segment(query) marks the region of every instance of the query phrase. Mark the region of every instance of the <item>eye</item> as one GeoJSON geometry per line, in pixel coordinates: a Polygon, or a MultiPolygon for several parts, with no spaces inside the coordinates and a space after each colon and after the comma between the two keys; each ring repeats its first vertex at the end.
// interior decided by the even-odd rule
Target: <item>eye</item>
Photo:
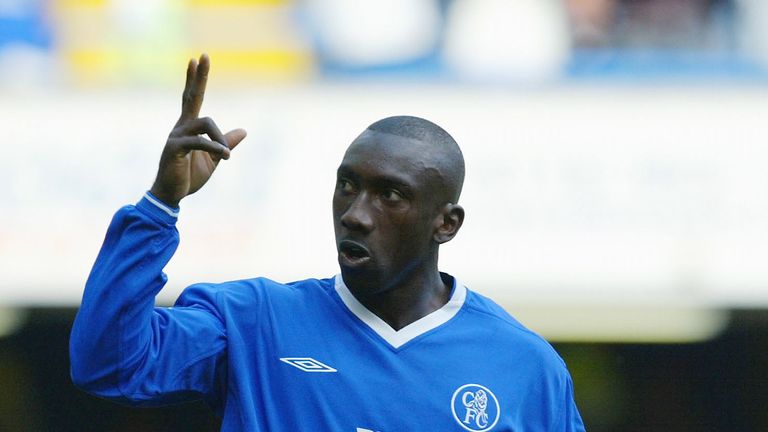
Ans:
{"type": "Polygon", "coordinates": [[[337,182],[337,188],[341,191],[346,193],[350,193],[354,192],[354,187],[352,183],[348,180],[344,178],[339,178],[337,182]]]}
{"type": "Polygon", "coordinates": [[[382,197],[387,201],[392,202],[398,202],[404,199],[404,196],[398,190],[394,189],[387,189],[382,193],[382,197]]]}

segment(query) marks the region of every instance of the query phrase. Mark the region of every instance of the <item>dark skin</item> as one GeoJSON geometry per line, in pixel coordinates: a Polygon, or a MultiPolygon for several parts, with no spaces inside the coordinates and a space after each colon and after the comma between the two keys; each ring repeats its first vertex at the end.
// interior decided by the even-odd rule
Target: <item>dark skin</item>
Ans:
{"type": "Polygon", "coordinates": [[[236,129],[223,134],[213,120],[207,117],[200,118],[199,115],[204,97],[210,63],[209,57],[204,53],[197,62],[194,58],[188,62],[185,88],[183,94],[181,115],[171,132],[163,150],[156,179],[150,190],[160,200],[172,207],[177,207],[182,199],[200,189],[208,180],[222,159],[229,159],[231,151],[246,137],[246,130],[236,129]]]}
{"type": "MultiPolygon", "coordinates": [[[[367,130],[349,146],[340,166],[333,201],[334,226],[340,267],[345,284],[359,301],[393,328],[398,330],[440,308],[448,301],[450,293],[449,281],[443,281],[437,267],[439,245],[453,239],[464,221],[464,210],[454,202],[458,193],[453,171],[456,154],[429,142],[367,130]]],[[[190,60],[187,70],[187,77],[182,102],[182,113],[166,142],[151,192],[164,203],[176,208],[183,198],[197,191],[206,183],[222,159],[228,159],[231,151],[247,136],[243,129],[235,129],[223,134],[211,118],[199,118],[210,66],[208,56],[203,54],[198,61],[190,60]]]]}
{"type": "Polygon", "coordinates": [[[441,279],[437,266],[439,245],[453,239],[464,220],[463,208],[447,200],[453,194],[450,188],[449,173],[443,172],[452,164],[444,159],[451,156],[429,143],[395,135],[366,130],[349,147],[337,172],[337,184],[333,200],[334,225],[342,275],[347,286],[359,301],[393,328],[398,330],[440,308],[448,301],[451,287],[441,279]]]}

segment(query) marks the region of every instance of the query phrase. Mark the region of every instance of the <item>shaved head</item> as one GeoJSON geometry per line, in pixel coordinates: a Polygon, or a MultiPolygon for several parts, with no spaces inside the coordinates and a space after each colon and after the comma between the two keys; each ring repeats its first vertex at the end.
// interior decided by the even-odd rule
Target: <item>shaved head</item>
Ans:
{"type": "Polygon", "coordinates": [[[392,116],[380,120],[370,125],[366,130],[379,133],[389,134],[418,141],[426,146],[424,155],[424,159],[430,159],[437,166],[445,194],[444,199],[453,203],[457,203],[462,189],[465,173],[465,167],[463,155],[457,143],[449,133],[435,123],[419,117],[411,116],[392,116]]]}
{"type": "Polygon", "coordinates": [[[439,247],[454,238],[463,223],[465,213],[458,201],[464,178],[464,160],[456,141],[444,130],[430,121],[413,116],[395,116],[377,121],[364,130],[348,147],[337,170],[337,179],[333,202],[334,226],[341,269],[345,283],[362,298],[396,288],[409,280],[419,290],[427,282],[444,294],[451,292],[437,271],[439,247]]]}

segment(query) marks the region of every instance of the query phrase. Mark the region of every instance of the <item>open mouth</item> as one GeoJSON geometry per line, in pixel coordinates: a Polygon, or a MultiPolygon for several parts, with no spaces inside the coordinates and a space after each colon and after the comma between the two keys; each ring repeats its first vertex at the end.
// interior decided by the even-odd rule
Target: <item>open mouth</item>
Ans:
{"type": "Polygon", "coordinates": [[[370,260],[370,252],[363,246],[355,242],[348,240],[342,240],[339,245],[339,255],[343,265],[354,266],[362,264],[370,260]]]}

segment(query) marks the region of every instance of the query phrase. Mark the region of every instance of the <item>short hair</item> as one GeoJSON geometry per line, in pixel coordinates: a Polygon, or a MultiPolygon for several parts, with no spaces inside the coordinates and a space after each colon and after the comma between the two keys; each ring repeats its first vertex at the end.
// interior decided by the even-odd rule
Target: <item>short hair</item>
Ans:
{"type": "Polygon", "coordinates": [[[440,153],[442,166],[446,172],[442,172],[446,177],[448,190],[450,197],[454,203],[458,201],[463,185],[465,173],[465,166],[462,152],[458,144],[452,136],[440,126],[428,120],[413,116],[400,115],[386,118],[376,121],[366,129],[377,132],[390,134],[417,140],[428,144],[440,153]]]}

